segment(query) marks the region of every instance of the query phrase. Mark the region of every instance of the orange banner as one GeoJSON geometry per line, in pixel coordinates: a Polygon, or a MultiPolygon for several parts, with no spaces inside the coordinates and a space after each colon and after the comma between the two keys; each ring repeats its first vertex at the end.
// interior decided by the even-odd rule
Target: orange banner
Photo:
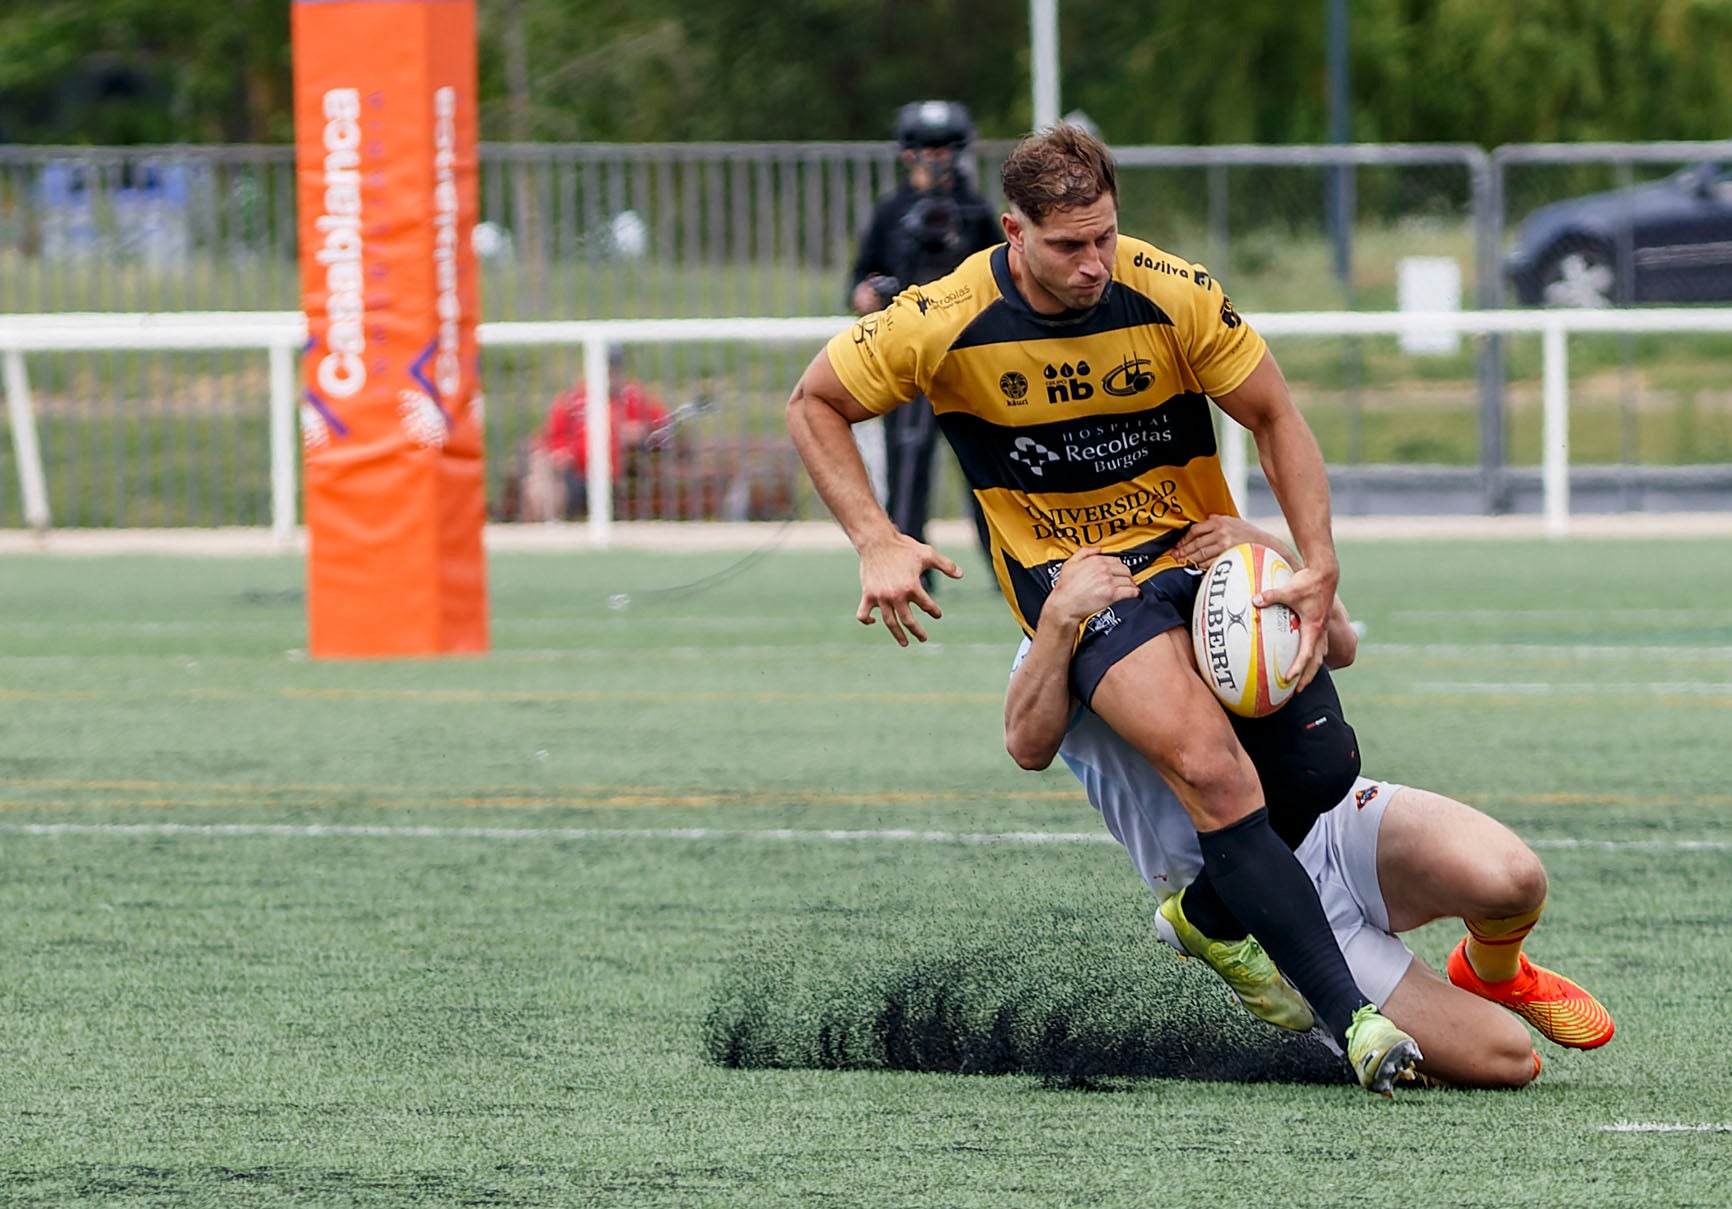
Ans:
{"type": "Polygon", "coordinates": [[[294,0],[292,14],[301,279],[310,338],[304,351],[302,420],[308,559],[309,652],[316,657],[377,657],[484,651],[489,643],[483,539],[485,496],[477,343],[478,275],[470,236],[478,218],[475,0],[294,0]]]}

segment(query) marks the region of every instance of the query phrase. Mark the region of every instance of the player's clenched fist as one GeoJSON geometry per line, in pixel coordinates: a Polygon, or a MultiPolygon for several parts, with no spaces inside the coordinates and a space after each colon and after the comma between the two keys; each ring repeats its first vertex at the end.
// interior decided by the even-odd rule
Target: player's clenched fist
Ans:
{"type": "Polygon", "coordinates": [[[887,629],[901,646],[908,646],[908,634],[925,643],[927,636],[911,606],[916,606],[934,619],[941,618],[942,612],[921,583],[921,573],[929,569],[939,571],[953,579],[961,579],[963,572],[954,562],[927,545],[899,532],[893,532],[890,536],[863,546],[860,551],[861,600],[856,616],[861,624],[870,625],[875,621],[874,612],[880,614],[887,629]]]}
{"type": "Polygon", "coordinates": [[[1097,547],[1086,547],[1073,554],[1062,566],[1043,608],[1043,614],[1056,611],[1055,618],[1073,628],[1118,601],[1136,597],[1141,592],[1125,562],[1116,555],[1104,554],[1097,547]]]}

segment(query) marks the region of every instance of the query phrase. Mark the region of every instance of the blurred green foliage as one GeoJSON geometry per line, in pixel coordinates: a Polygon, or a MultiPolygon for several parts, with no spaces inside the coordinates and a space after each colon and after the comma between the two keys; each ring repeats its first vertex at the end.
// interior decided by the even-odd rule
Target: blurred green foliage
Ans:
{"type": "MultiPolygon", "coordinates": [[[[968,103],[986,137],[1014,137],[1031,123],[1026,10],[985,0],[708,0],[479,0],[483,137],[605,141],[886,138],[894,108],[912,98],[947,95],[968,103]]],[[[1350,13],[1353,137],[1361,141],[1466,141],[1492,147],[1503,142],[1724,137],[1732,128],[1732,4],[1710,0],[1354,0],[1350,13]]],[[[291,133],[288,5],[279,0],[50,0],[0,11],[0,141],[89,143],[285,141],[291,133]]],[[[1063,0],[1059,17],[1064,108],[1081,107],[1116,144],[1322,141],[1326,134],[1325,5],[1239,0],[1229,20],[1207,5],[1124,5],[1105,0],[1063,0]]]]}

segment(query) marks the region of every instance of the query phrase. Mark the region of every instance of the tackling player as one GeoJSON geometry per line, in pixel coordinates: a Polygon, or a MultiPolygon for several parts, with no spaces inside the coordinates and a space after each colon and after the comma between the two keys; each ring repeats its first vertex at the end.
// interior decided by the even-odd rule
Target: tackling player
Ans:
{"type": "MultiPolygon", "coordinates": [[[[791,434],[816,487],[860,554],[862,595],[856,618],[870,625],[876,612],[898,643],[926,636],[912,609],[941,616],[920,578],[930,568],[961,577],[953,561],[896,529],[874,497],[849,427],[926,395],[986,517],[1000,589],[1025,632],[1035,634],[1059,569],[1079,548],[1100,547],[1126,570],[1131,591],[1064,637],[1069,689],[1166,777],[1196,830],[1208,881],[1184,904],[1186,921],[1203,935],[1248,924],[1352,1060],[1364,1085],[1381,1091],[1419,1055],[1413,1041],[1379,1014],[1352,979],[1309,878],[1281,836],[1302,834],[1352,786],[1359,770],[1356,744],[1322,664],[1324,625],[1339,575],[1330,532],[1329,492],[1321,454],[1263,340],[1242,318],[1206,270],[1118,232],[1116,169],[1104,144],[1075,126],[1063,124],[1024,139],[1002,165],[1007,243],[973,255],[949,276],[908,290],[831,341],[808,367],[786,407],[791,434]],[[1289,583],[1263,596],[1289,604],[1300,618],[1299,693],[1285,710],[1237,729],[1192,668],[1186,629],[1199,583],[1172,554],[1191,522],[1234,509],[1218,460],[1209,397],[1253,434],[1270,483],[1306,561],[1289,583]]],[[[1274,1013],[1310,1011],[1272,969],[1216,968],[1247,1002],[1274,1013]]]]}
{"type": "MultiPolygon", "coordinates": [[[[1356,983],[1423,1049],[1422,1074],[1454,1086],[1521,1087],[1539,1072],[1528,1034],[1506,1007],[1558,1045],[1592,1049],[1612,1039],[1614,1023],[1603,1007],[1576,983],[1530,962],[1521,945],[1544,909],[1547,882],[1540,860],[1506,826],[1459,802],[1428,791],[1364,778],[1297,844],[1297,856],[1315,884],[1356,983]],[[1464,919],[1469,933],[1449,956],[1446,981],[1417,959],[1396,934],[1450,916],[1464,919]]],[[[1198,845],[1181,806],[1152,766],[1067,691],[1068,647],[1061,637],[1073,621],[1110,606],[1126,589],[1117,561],[1086,549],[1067,561],[1033,640],[1025,639],[1006,694],[1006,747],[1023,767],[1044,768],[1055,754],[1063,758],[1161,903],[1156,930],[1183,954],[1194,950],[1176,906],[1203,865],[1198,845]],[[1057,631],[1044,642],[1040,629],[1057,631]]],[[[1216,517],[1193,527],[1177,551],[1201,565],[1241,541],[1257,541],[1292,557],[1282,543],[1238,518],[1216,517]]],[[[1353,661],[1358,640],[1337,600],[1329,619],[1329,662],[1338,668],[1353,661]]],[[[1240,934],[1234,959],[1252,964],[1268,961],[1254,939],[1240,934]]]]}

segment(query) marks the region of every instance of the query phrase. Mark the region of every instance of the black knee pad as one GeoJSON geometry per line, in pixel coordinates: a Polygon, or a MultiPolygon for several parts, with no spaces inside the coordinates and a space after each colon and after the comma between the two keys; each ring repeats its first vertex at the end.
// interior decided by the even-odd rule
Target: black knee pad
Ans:
{"type": "Polygon", "coordinates": [[[1352,727],[1346,722],[1332,685],[1321,672],[1313,684],[1279,711],[1263,719],[1235,720],[1235,730],[1259,774],[1273,830],[1291,846],[1296,846],[1309,831],[1316,818],[1335,807],[1351,790],[1362,769],[1357,739],[1352,727]]]}

